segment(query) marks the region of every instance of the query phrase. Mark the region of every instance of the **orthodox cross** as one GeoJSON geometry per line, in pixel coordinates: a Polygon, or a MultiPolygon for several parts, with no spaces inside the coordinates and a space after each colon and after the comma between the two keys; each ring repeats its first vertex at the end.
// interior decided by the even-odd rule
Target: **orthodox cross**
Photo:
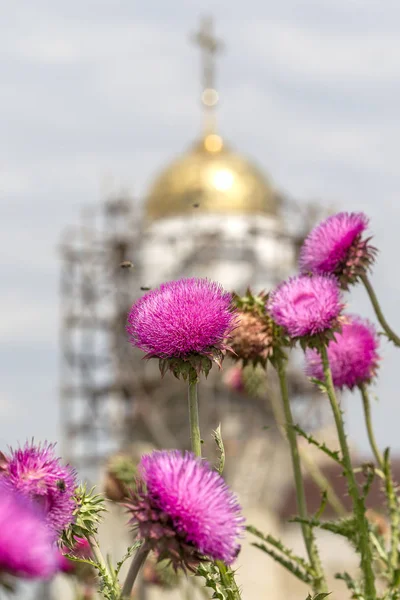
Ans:
{"type": "Polygon", "coordinates": [[[215,88],[215,56],[221,50],[223,46],[222,42],[215,37],[213,31],[213,22],[210,16],[202,19],[199,30],[192,35],[192,41],[202,50],[202,70],[203,88],[201,97],[203,106],[206,110],[205,114],[206,120],[206,132],[213,132],[215,124],[215,118],[213,109],[216,105],[218,101],[218,94],[215,88]]]}

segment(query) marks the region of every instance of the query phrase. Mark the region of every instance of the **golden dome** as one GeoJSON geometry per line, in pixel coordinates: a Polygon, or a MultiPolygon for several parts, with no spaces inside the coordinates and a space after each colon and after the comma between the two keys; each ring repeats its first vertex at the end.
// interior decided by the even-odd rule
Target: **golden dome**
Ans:
{"type": "Polygon", "coordinates": [[[145,202],[145,214],[148,220],[154,220],[191,213],[256,214],[278,215],[278,198],[272,186],[259,169],[240,155],[229,150],[217,134],[211,133],[195,144],[191,150],[177,159],[160,174],[152,186],[145,202]]]}

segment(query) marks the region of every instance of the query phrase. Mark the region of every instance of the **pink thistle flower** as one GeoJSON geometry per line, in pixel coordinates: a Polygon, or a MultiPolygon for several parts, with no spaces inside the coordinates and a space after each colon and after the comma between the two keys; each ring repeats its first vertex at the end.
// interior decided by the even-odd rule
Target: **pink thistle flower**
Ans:
{"type": "Polygon", "coordinates": [[[58,570],[58,555],[57,550],[53,543],[54,537],[47,525],[40,510],[24,497],[14,490],[1,479],[0,484],[0,571],[12,575],[25,578],[37,578],[48,579],[58,570]]]}
{"type": "Polygon", "coordinates": [[[1,476],[14,488],[37,503],[45,513],[47,522],[53,531],[58,534],[73,521],[73,512],[75,508],[74,494],[76,486],[76,472],[68,465],[62,465],[60,459],[55,457],[54,450],[55,444],[36,445],[27,443],[24,447],[11,452],[7,460],[5,469],[0,472],[1,476]]]}
{"type": "Polygon", "coordinates": [[[349,284],[354,283],[360,275],[366,272],[373,262],[377,250],[369,245],[369,239],[363,240],[361,235],[368,227],[368,218],[363,212],[355,213],[342,212],[329,217],[313,229],[305,240],[300,252],[299,265],[302,273],[317,274],[331,274],[337,276],[343,289],[347,289],[349,284]]]}
{"type": "Polygon", "coordinates": [[[324,333],[338,326],[340,316],[343,306],[341,299],[341,294],[337,281],[334,277],[319,275],[312,277],[301,275],[289,279],[278,286],[272,293],[267,304],[267,308],[275,322],[283,328],[292,339],[314,336],[324,333]]]}
{"type": "Polygon", "coordinates": [[[160,560],[168,558],[172,561],[175,567],[181,566],[193,569],[204,557],[214,560],[222,560],[229,564],[235,559],[239,550],[238,539],[244,532],[244,523],[240,506],[220,475],[205,462],[188,452],[184,454],[174,449],[174,451],[156,451],[142,457],[138,468],[145,488],[132,494],[131,502],[126,505],[133,514],[132,522],[137,524],[139,534],[156,553],[160,560]]]}
{"type": "MultiPolygon", "coordinates": [[[[233,310],[231,294],[225,292],[219,284],[206,279],[196,278],[189,278],[165,283],[141,297],[132,307],[128,316],[127,331],[132,344],[147,353],[146,358],[156,357],[175,367],[176,363],[189,362],[198,373],[204,369],[207,373],[214,359],[219,365],[227,348],[226,340],[235,325],[235,316],[233,310]]],[[[180,369],[173,368],[177,375],[180,369]]]]}
{"type": "MultiPolygon", "coordinates": [[[[340,332],[335,334],[335,339],[330,342],[327,349],[334,386],[340,389],[347,388],[351,389],[363,383],[368,383],[375,377],[378,367],[380,358],[378,354],[379,340],[375,327],[368,321],[356,316],[347,315],[340,332]]],[[[307,349],[306,354],[307,363],[306,370],[307,375],[320,380],[324,379],[321,357],[315,350],[307,349]]]]}

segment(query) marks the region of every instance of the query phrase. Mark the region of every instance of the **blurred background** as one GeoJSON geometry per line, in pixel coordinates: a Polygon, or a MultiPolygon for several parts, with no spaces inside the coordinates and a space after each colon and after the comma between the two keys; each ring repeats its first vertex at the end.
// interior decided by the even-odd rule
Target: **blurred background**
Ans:
{"type": "MultiPolygon", "coordinates": [[[[168,378],[160,385],[155,366],[142,364],[125,339],[124,322],[129,305],[148,288],[180,275],[210,276],[241,292],[250,282],[256,290],[269,287],[295,270],[297,247],[315,220],[335,210],[365,211],[371,219],[370,229],[379,252],[372,279],[392,328],[400,330],[398,260],[400,122],[397,116],[400,97],[400,9],[397,3],[353,0],[322,3],[316,1],[246,2],[149,1],[145,3],[108,0],[60,3],[39,0],[0,4],[0,151],[1,245],[0,446],[15,445],[27,439],[60,441],[60,452],[76,464],[83,475],[97,481],[109,457],[136,442],[168,447],[186,445],[185,408],[179,399],[182,390],[168,378]],[[122,261],[131,261],[134,267],[120,267],[122,261]],[[156,420],[154,406],[163,418],[156,420]]],[[[238,483],[244,475],[234,460],[247,447],[247,460],[270,453],[269,443],[255,450],[248,440],[265,437],[260,424],[269,425],[269,408],[253,395],[254,404],[215,374],[204,393],[204,427],[214,427],[222,420],[238,483]]],[[[400,451],[397,420],[400,416],[394,349],[383,342],[381,368],[374,415],[378,443],[400,451]]],[[[293,367],[294,409],[299,420],[308,429],[330,428],[322,402],[301,378],[301,358],[293,367]]],[[[344,398],[351,441],[358,455],[370,456],[357,394],[344,398]]],[[[350,310],[374,319],[369,303],[361,287],[346,297],[350,310]]],[[[269,474],[259,484],[259,502],[272,495],[269,474]]],[[[254,497],[254,489],[247,483],[247,497],[254,497]]]]}

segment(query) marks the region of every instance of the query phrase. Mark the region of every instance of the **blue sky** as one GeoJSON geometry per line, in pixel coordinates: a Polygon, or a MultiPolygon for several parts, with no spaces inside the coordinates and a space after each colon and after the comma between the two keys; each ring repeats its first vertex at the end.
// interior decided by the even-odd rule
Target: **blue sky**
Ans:
{"type": "MultiPolygon", "coordinates": [[[[0,3],[0,215],[2,226],[0,241],[1,286],[0,305],[0,445],[14,444],[34,435],[36,439],[57,439],[60,432],[58,418],[58,297],[59,263],[57,248],[63,228],[78,221],[82,205],[100,202],[106,192],[123,188],[142,198],[156,172],[195,138],[200,126],[198,55],[187,39],[203,12],[214,14],[217,32],[228,47],[219,61],[218,85],[221,98],[219,117],[220,130],[235,148],[258,161],[279,188],[302,201],[317,200],[344,210],[365,210],[371,218],[371,232],[380,251],[373,277],[390,323],[400,331],[400,287],[398,276],[400,205],[400,119],[400,4],[387,0],[383,6],[376,0],[279,1],[215,2],[195,0],[153,1],[72,0],[65,2],[20,0],[0,3]]],[[[374,410],[378,441],[400,450],[397,420],[400,416],[396,373],[396,351],[385,344],[381,353],[385,360],[376,392],[381,400],[374,410]]],[[[361,419],[359,398],[350,396],[347,403],[351,440],[363,450],[368,449],[361,419]]],[[[349,298],[351,311],[373,317],[364,292],[358,288],[349,298]]]]}

